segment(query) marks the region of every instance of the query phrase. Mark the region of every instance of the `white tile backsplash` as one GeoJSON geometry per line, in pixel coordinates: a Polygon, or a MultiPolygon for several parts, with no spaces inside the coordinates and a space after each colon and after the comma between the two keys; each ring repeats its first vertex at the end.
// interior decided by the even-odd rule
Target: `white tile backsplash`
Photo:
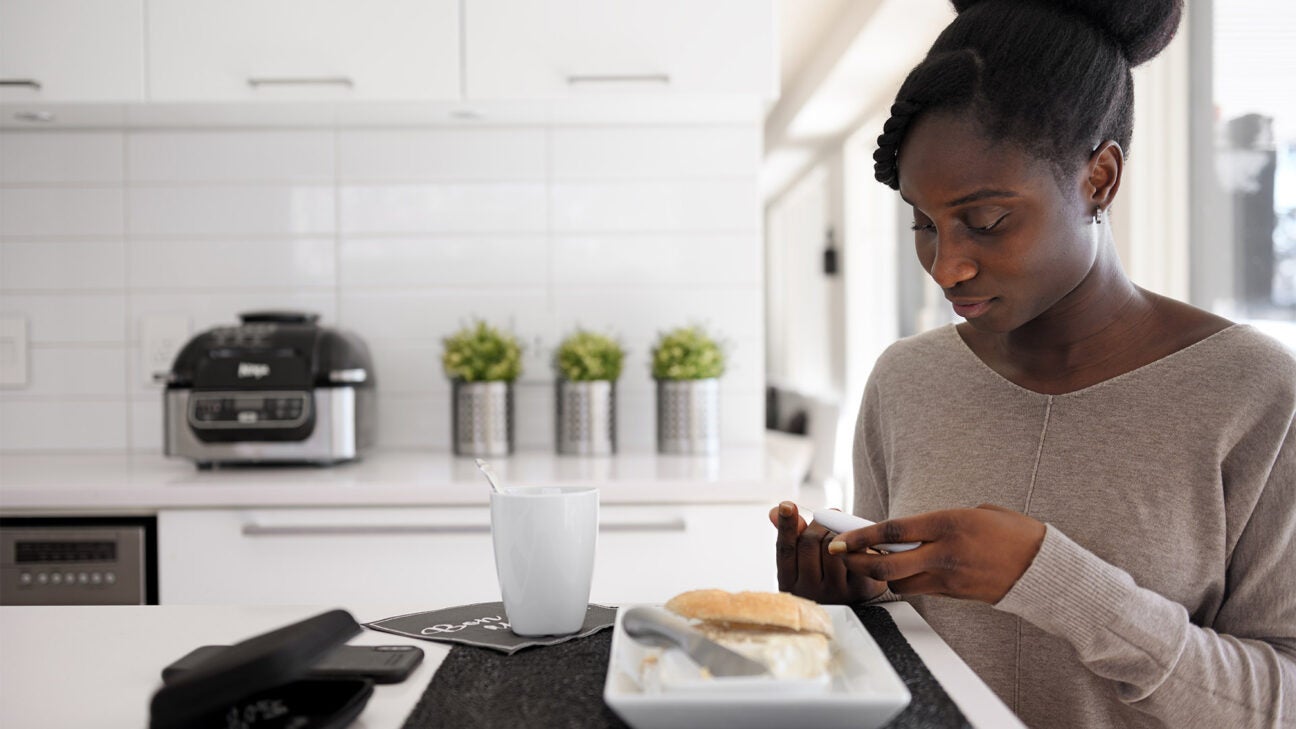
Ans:
{"type": "Polygon", "coordinates": [[[129,189],[128,210],[131,235],[154,236],[222,235],[229,236],[331,234],[336,228],[334,187],[302,184],[298,185],[266,185],[134,186],[129,189]]]}
{"type": "Polygon", "coordinates": [[[553,350],[559,339],[579,325],[617,335],[630,349],[617,397],[621,449],[652,449],[655,437],[655,390],[649,374],[649,348],[661,330],[689,323],[705,323],[729,343],[730,365],[722,383],[722,438],[729,443],[757,443],[763,427],[764,381],[761,214],[756,182],[761,144],[759,125],[733,122],[635,126],[534,122],[489,127],[189,128],[0,133],[0,312],[22,315],[29,321],[31,381],[27,387],[0,391],[0,451],[162,450],[161,389],[143,375],[140,321],[154,315],[184,317],[195,332],[236,321],[237,313],[257,309],[301,309],[321,314],[322,323],[358,332],[369,343],[376,364],[380,446],[450,450],[450,387],[441,369],[441,339],[479,317],[517,333],[523,341],[525,372],[516,389],[518,448],[553,448],[553,350]]]}
{"type": "Polygon", "coordinates": [[[344,234],[401,233],[545,232],[547,224],[547,203],[546,186],[542,183],[456,183],[417,185],[345,186],[340,191],[341,229],[344,234]]]}
{"type": "Polygon", "coordinates": [[[634,346],[655,338],[660,331],[686,325],[700,324],[722,338],[736,339],[761,337],[763,329],[763,310],[751,306],[752,301],[759,301],[759,286],[725,287],[682,287],[610,287],[597,290],[569,288],[559,290],[555,295],[557,325],[563,331],[579,326],[618,333],[634,346]]]}
{"type": "Polygon", "coordinates": [[[628,233],[666,231],[684,233],[717,232],[758,232],[760,203],[755,180],[741,179],[632,182],[558,182],[553,185],[553,229],[559,233],[620,232],[628,233]]]}
{"type": "Polygon", "coordinates": [[[341,132],[338,137],[339,164],[338,177],[345,183],[409,181],[473,181],[544,180],[547,174],[546,155],[546,132],[541,129],[442,129],[438,130],[358,130],[341,132]]]}
{"type": "Polygon", "coordinates": [[[423,395],[432,394],[448,397],[450,385],[443,372],[441,361],[442,348],[440,341],[430,339],[419,341],[368,338],[367,342],[374,362],[375,376],[380,393],[399,395],[423,395]]]}
{"type": "Polygon", "coordinates": [[[276,291],[217,292],[150,292],[132,293],[129,301],[132,319],[131,337],[134,342],[139,342],[139,323],[142,317],[155,314],[181,314],[189,317],[193,331],[197,332],[214,326],[236,324],[240,313],[261,310],[298,310],[318,314],[322,325],[335,326],[338,321],[338,297],[331,289],[319,291],[286,288],[276,291]]]}
{"type": "Polygon", "coordinates": [[[128,444],[126,424],[128,407],[125,400],[81,400],[69,398],[60,400],[6,401],[0,404],[0,440],[5,451],[124,451],[128,444]]]}
{"type": "Polygon", "coordinates": [[[763,280],[762,242],[757,232],[732,235],[698,235],[624,234],[614,233],[576,236],[556,235],[553,242],[554,282],[560,286],[617,285],[725,285],[740,284],[759,285],[763,280]]]}
{"type": "Polygon", "coordinates": [[[122,290],[126,287],[125,242],[120,240],[73,241],[60,240],[0,242],[0,291],[122,290]]]}
{"type": "Polygon", "coordinates": [[[3,293],[0,297],[0,312],[22,315],[28,319],[28,334],[31,344],[106,343],[123,343],[126,331],[126,293],[89,294],[75,293],[49,293],[11,294],[3,293]]]}
{"type": "Polygon", "coordinates": [[[343,237],[340,251],[340,282],[344,288],[386,288],[396,286],[439,286],[502,285],[545,286],[549,281],[548,238],[542,235],[489,236],[466,234],[454,236],[385,237],[381,238],[343,237]]]}
{"type": "Polygon", "coordinates": [[[421,395],[389,394],[381,391],[377,399],[378,421],[377,438],[385,447],[398,448],[420,448],[443,452],[451,450],[451,405],[449,392],[421,395]]]}
{"type": "Polygon", "coordinates": [[[184,240],[135,240],[131,242],[128,259],[129,282],[133,289],[206,288],[222,289],[324,287],[332,288],[336,284],[337,262],[335,240],[327,238],[253,239],[233,239],[216,242],[184,240]]]}
{"type": "Polygon", "coordinates": [[[126,138],[128,179],[133,183],[194,182],[299,182],[332,183],[336,173],[334,134],[327,131],[250,131],[234,132],[186,131],[168,132],[131,132],[126,138]]]}
{"type": "Polygon", "coordinates": [[[96,396],[109,396],[124,397],[126,393],[125,369],[127,365],[127,348],[120,345],[94,346],[39,346],[29,349],[29,385],[22,389],[0,389],[0,402],[37,398],[96,396]]]}
{"type": "Polygon", "coordinates": [[[129,400],[129,439],[128,448],[133,452],[160,454],[163,450],[163,409],[161,392],[147,396],[138,396],[129,400]]]}
{"type": "Polygon", "coordinates": [[[119,132],[0,132],[0,184],[47,183],[120,183],[123,179],[123,134],[119,132]]]}
{"type": "Polygon", "coordinates": [[[560,181],[581,180],[684,179],[718,177],[753,179],[758,174],[761,156],[761,136],[758,128],[741,127],[617,129],[580,128],[558,129],[553,132],[553,178],[560,181]]]}
{"type": "Polygon", "coordinates": [[[118,237],[124,232],[124,195],[121,187],[96,187],[92,188],[62,187],[34,188],[10,187],[0,189],[0,236],[11,237],[77,236],[118,237]]]}

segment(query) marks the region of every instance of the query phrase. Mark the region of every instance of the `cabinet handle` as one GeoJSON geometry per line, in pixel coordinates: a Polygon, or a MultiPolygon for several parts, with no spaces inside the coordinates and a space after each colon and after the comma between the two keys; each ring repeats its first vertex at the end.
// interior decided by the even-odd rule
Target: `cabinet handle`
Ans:
{"type": "Polygon", "coordinates": [[[350,88],[355,86],[354,82],[350,77],[342,76],[326,76],[322,77],[248,77],[248,84],[254,88],[272,85],[331,85],[343,86],[350,88]]]}
{"type": "Polygon", "coordinates": [[[588,83],[659,83],[667,86],[672,78],[667,74],[655,73],[657,74],[593,74],[567,75],[566,80],[569,85],[588,83]]]}
{"type": "MultiPolygon", "coordinates": [[[[325,524],[269,525],[250,523],[242,526],[242,535],[247,536],[366,536],[403,535],[490,534],[490,524],[325,524]]],[[[626,533],[631,532],[681,532],[686,530],[686,522],[681,516],[669,519],[602,523],[599,527],[600,532],[626,533]]]]}
{"type": "Polygon", "coordinates": [[[0,79],[0,86],[25,86],[35,90],[40,90],[42,87],[41,83],[35,79],[0,79]]]}

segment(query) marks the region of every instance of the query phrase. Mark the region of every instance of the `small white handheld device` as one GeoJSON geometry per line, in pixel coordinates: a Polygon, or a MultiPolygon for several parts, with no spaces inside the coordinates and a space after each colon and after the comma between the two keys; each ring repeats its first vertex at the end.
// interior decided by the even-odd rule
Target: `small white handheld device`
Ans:
{"type": "MultiPolygon", "coordinates": [[[[838,534],[870,526],[876,523],[866,519],[842,512],[830,509],[821,509],[813,512],[813,520],[838,534]]],[[[873,548],[879,551],[890,552],[900,552],[912,550],[920,546],[922,542],[908,542],[910,543],[884,544],[874,545],[873,548]]]]}

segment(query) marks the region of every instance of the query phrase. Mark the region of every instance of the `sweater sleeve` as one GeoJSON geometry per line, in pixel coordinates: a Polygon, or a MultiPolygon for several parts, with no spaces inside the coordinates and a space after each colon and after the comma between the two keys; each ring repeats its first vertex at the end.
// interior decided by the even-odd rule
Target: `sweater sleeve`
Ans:
{"type": "MultiPolygon", "coordinates": [[[[889,518],[886,466],[880,415],[880,397],[875,379],[871,376],[866,386],[857,420],[853,449],[854,513],[877,523],[889,518]]],[[[868,604],[897,601],[902,599],[888,587],[883,593],[868,601],[868,604]]]]}
{"type": "Polygon", "coordinates": [[[1128,573],[1096,556],[1050,525],[1034,562],[995,607],[1018,616],[1069,642],[1090,671],[1113,682],[1120,700],[1174,727],[1288,727],[1296,725],[1296,556],[1296,444],[1290,429],[1229,561],[1227,596],[1211,626],[1195,626],[1183,606],[1137,584],[1128,573]]]}

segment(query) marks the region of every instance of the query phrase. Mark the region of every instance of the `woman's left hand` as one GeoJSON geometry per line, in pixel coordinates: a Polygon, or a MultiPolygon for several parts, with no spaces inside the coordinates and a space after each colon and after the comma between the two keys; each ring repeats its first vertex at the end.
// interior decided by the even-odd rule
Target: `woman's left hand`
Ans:
{"type": "Polygon", "coordinates": [[[895,594],[931,594],[996,603],[1009,591],[1033,561],[1044,539],[1045,525],[1031,517],[997,506],[984,504],[973,509],[944,510],[887,520],[871,526],[837,535],[828,545],[828,551],[845,559],[849,570],[887,583],[895,594]],[[909,551],[883,554],[865,552],[870,546],[905,542],[924,542],[917,548],[909,551]]]}

